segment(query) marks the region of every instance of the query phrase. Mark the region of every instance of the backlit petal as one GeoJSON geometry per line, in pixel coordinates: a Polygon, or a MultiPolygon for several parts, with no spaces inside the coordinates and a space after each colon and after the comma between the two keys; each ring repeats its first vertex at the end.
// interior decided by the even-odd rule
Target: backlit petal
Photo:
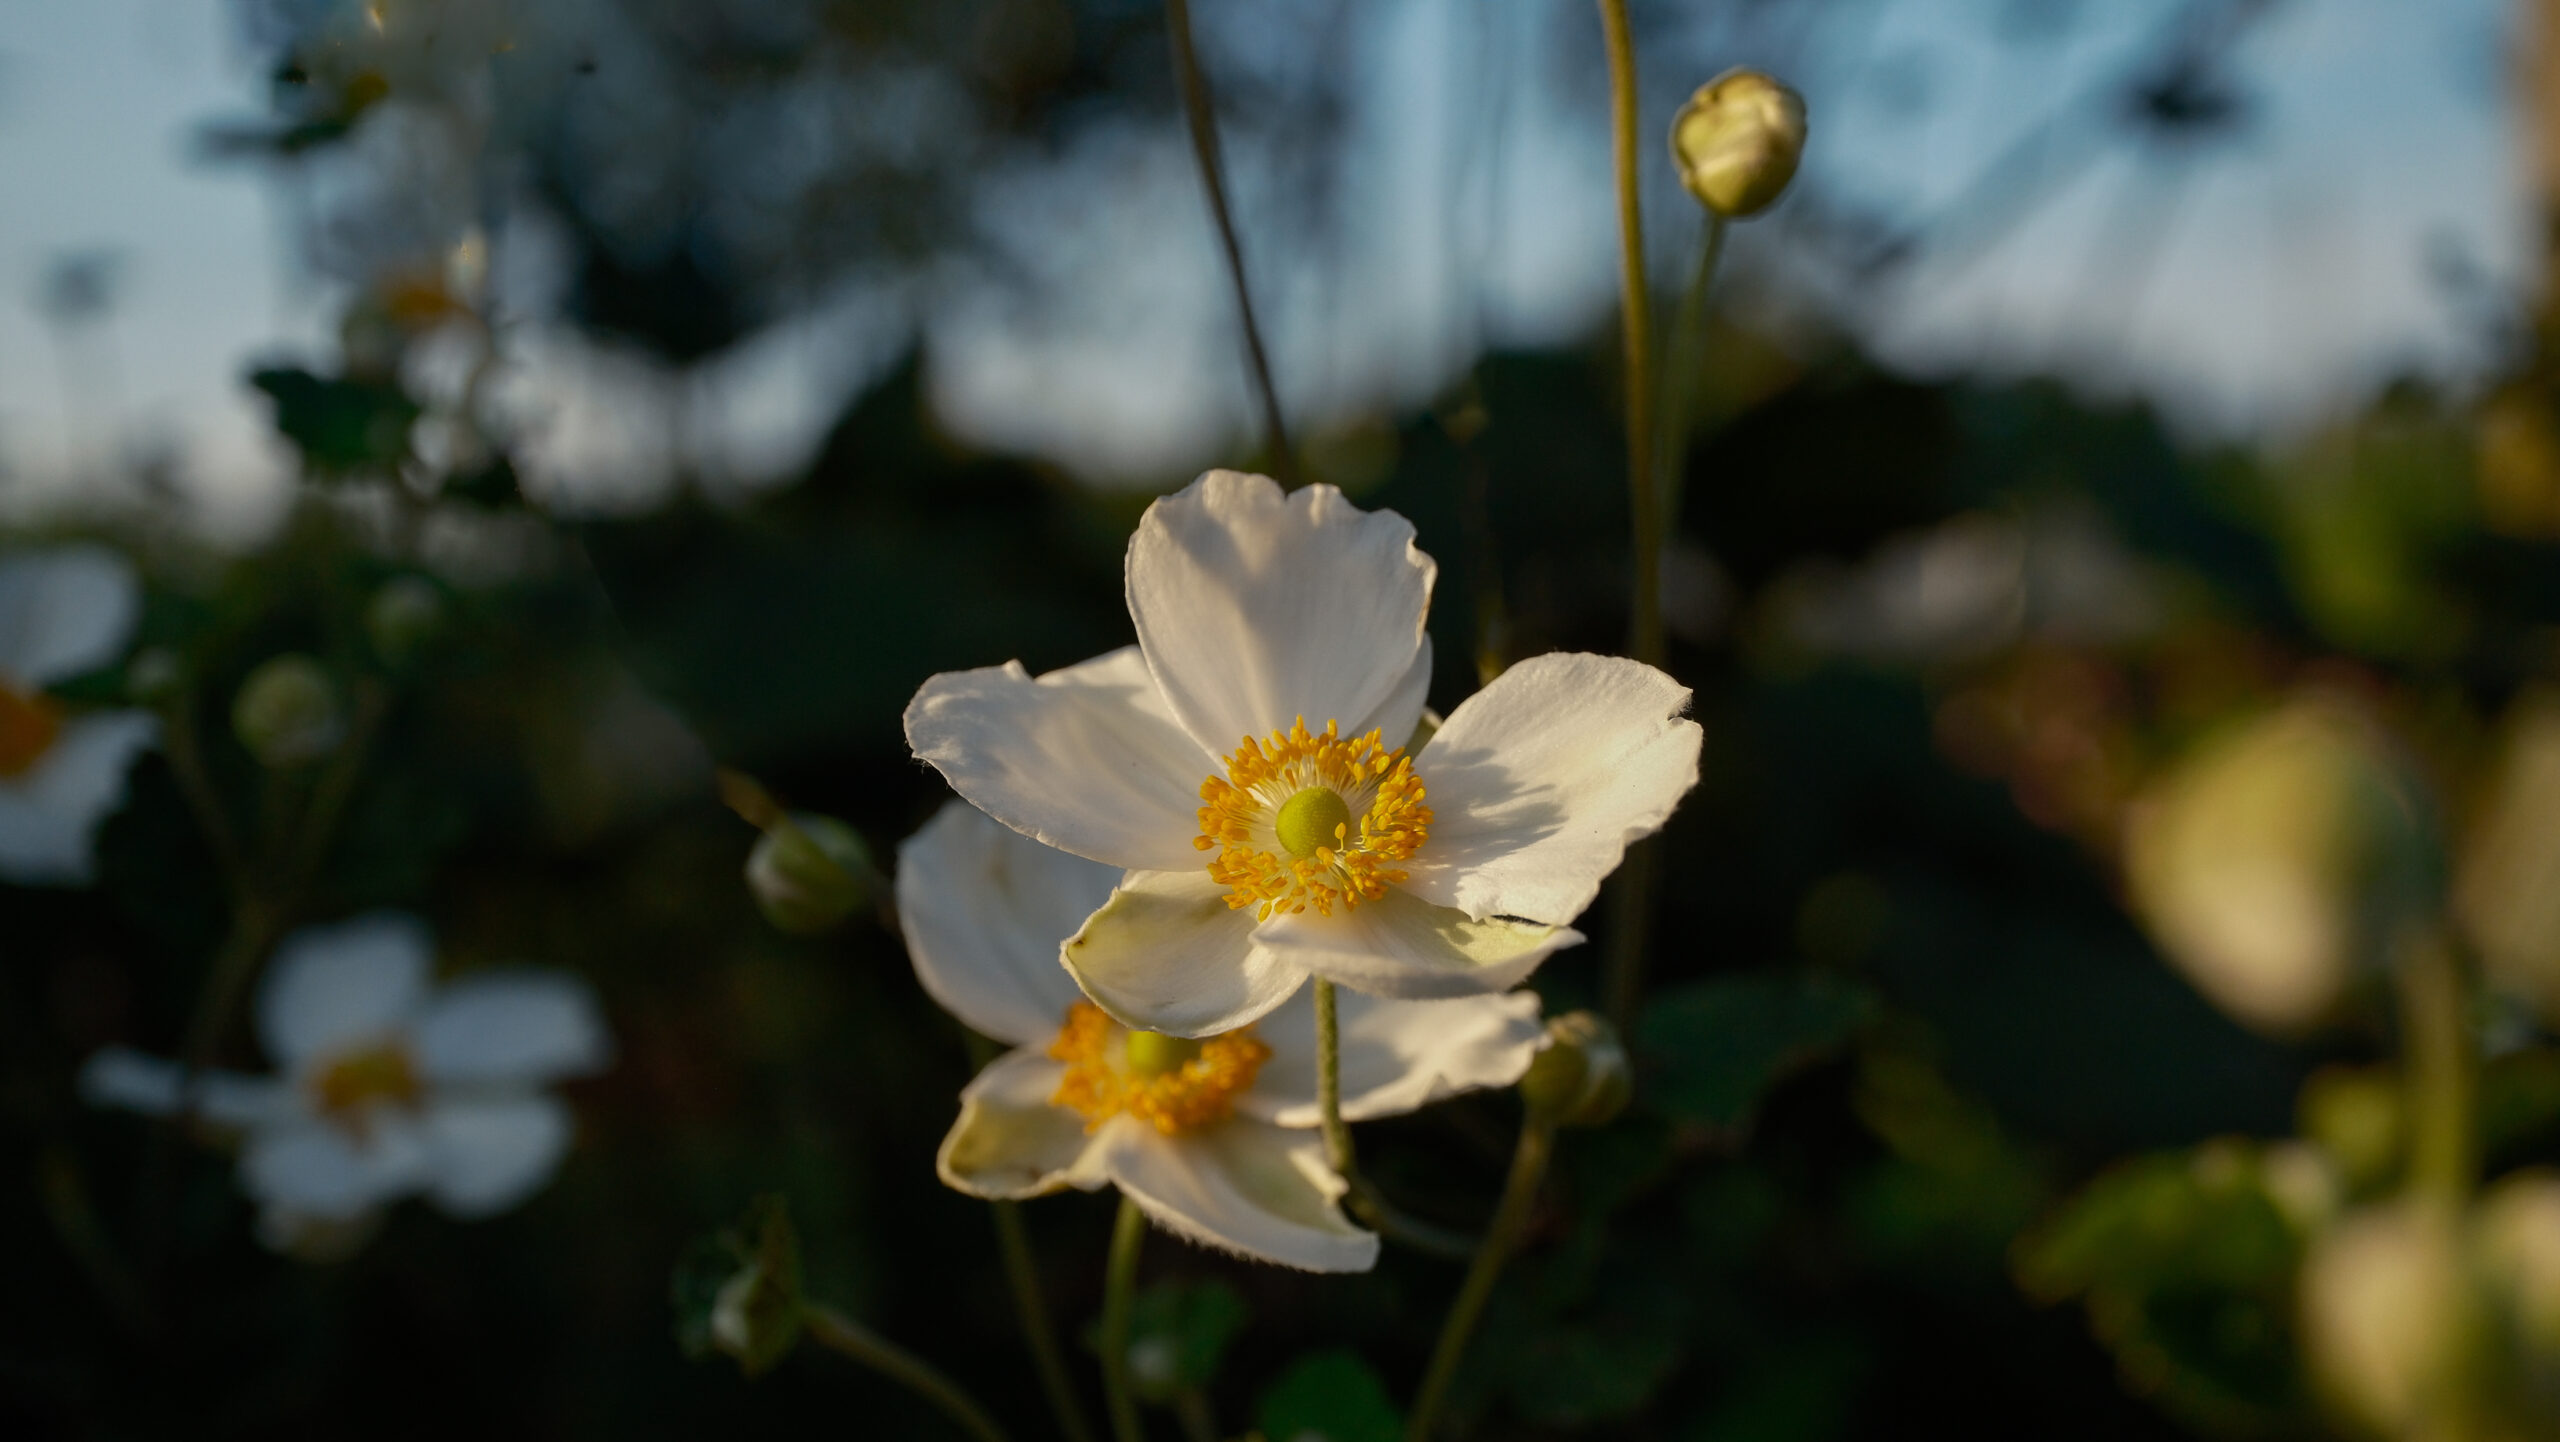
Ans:
{"type": "Polygon", "coordinates": [[[1585,910],[1630,843],[1658,829],[1697,779],[1702,730],[1683,716],[1690,692],[1656,668],[1619,657],[1558,653],[1522,660],[1457,708],[1414,761],[1435,814],[1428,843],[1406,864],[1412,893],[1476,917],[1513,916],[1563,924],[1585,910]]]}
{"type": "Polygon", "coordinates": [[[424,923],[412,915],[385,911],[333,924],[305,928],[289,935],[277,949],[259,993],[256,1016],[261,1043],[278,1067],[289,1072],[328,1051],[402,1030],[416,1015],[426,999],[433,942],[424,923]]]}
{"type": "Polygon", "coordinates": [[[130,638],[140,611],[140,591],[130,562],[107,548],[83,545],[28,552],[0,558],[0,682],[32,690],[105,666],[116,658],[130,638]]]}
{"type": "Polygon", "coordinates": [[[1197,792],[1216,761],[1194,744],[1167,711],[1134,646],[1033,679],[1018,663],[936,675],[925,682],[905,712],[906,735],[917,756],[936,767],[960,795],[1002,822],[1041,841],[1116,867],[1166,868],[1196,864],[1197,792]]]}
{"type": "Polygon", "coordinates": [[[1346,1185],[1324,1164],[1320,1142],[1312,1133],[1287,1131],[1242,1116],[1209,1127],[1169,1136],[1129,1118],[1117,1119],[1102,1132],[1111,1179],[1160,1227],[1193,1242],[1259,1260],[1315,1272],[1361,1272],[1375,1266],[1379,1239],[1346,1220],[1337,1205],[1346,1185]]]}
{"type": "Polygon", "coordinates": [[[513,1083],[531,1085],[555,1079],[595,1074],[610,1064],[613,1047],[593,991],[584,980],[561,971],[489,971],[462,978],[438,990],[426,1003],[412,1034],[420,1073],[429,1083],[513,1083]]]}
{"type": "Polygon", "coordinates": [[[0,780],[0,876],[24,884],[85,884],[94,874],[92,842],[98,824],[122,804],[131,763],[157,737],[158,719],[141,711],[114,711],[73,717],[41,759],[22,776],[0,780]]]}
{"type": "Polygon", "coordinates": [[[1059,960],[1060,948],[1110,896],[1122,872],[1041,843],[1001,825],[964,802],[953,801],[900,847],[896,887],[900,922],[919,981],[942,1007],[982,1034],[1016,1046],[1046,1041],[1056,1032],[1067,1009],[1082,994],[1059,960]]]}
{"type": "Polygon", "coordinates": [[[519,1204],[548,1182],[566,1153],[574,1130],[567,1105],[548,1095],[532,1093],[484,1098],[439,1098],[424,1107],[419,1124],[428,1154],[425,1184],[428,1195],[447,1213],[465,1219],[490,1216],[519,1204]]]}
{"type": "Polygon", "coordinates": [[[1325,917],[1311,911],[1275,918],[1258,929],[1255,939],[1289,965],[1380,997],[1415,999],[1446,998],[1506,991],[1527,978],[1548,955],[1585,939],[1572,929],[1503,918],[1476,920],[1455,909],[1434,906],[1406,892],[1390,889],[1384,898],[1325,917]]]}
{"type": "Polygon", "coordinates": [[[1082,1116],[1051,1103],[1066,1068],[1037,1047],[1021,1047],[995,1060],[963,1090],[961,1113],[939,1149],[935,1165],[941,1180],[958,1191],[988,1199],[1019,1199],[1046,1194],[1072,1186],[1092,1191],[1104,1183],[1097,1140],[1087,1135],[1082,1116]]]}
{"type": "Polygon", "coordinates": [[[1315,485],[1287,495],[1268,478],[1213,470],[1184,490],[1151,505],[1132,538],[1127,561],[1127,599],[1146,658],[1174,717],[1209,751],[1224,758],[1245,739],[1285,730],[1302,715],[1312,730],[1332,719],[1349,730],[1360,721],[1384,729],[1389,746],[1401,745],[1423,701],[1413,673],[1436,566],[1414,546],[1411,523],[1391,512],[1362,512],[1331,486],[1315,485]]]}
{"type": "Polygon", "coordinates": [[[1251,913],[1227,906],[1226,889],[1197,867],[1179,872],[1133,871],[1065,946],[1062,959],[1086,995],[1126,1026],[1192,1037],[1211,1035],[1248,1024],[1284,1001],[1304,981],[1304,970],[1285,964],[1256,944],[1251,913]]]}
{"type": "MultiPolygon", "coordinates": [[[[1346,1119],[1359,1120],[1403,1114],[1465,1091],[1513,1084],[1526,1070],[1543,1041],[1539,998],[1527,991],[1432,1001],[1391,1001],[1346,991],[1339,994],[1341,1110],[1346,1119]]],[[[1258,1025],[1255,1034],[1272,1049],[1251,1091],[1239,1100],[1240,1109],[1281,1126],[1302,1128],[1319,1126],[1312,987],[1258,1025]]]]}

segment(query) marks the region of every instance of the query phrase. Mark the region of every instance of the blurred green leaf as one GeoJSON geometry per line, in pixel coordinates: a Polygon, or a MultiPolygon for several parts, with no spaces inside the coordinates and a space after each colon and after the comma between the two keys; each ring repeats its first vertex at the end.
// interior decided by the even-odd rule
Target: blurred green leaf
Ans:
{"type": "Polygon", "coordinates": [[[249,376],[250,382],[274,401],[276,429],[300,450],[306,468],[320,477],[390,468],[407,455],[410,430],[422,409],[394,384],[322,377],[296,366],[258,369],[249,376]]]}
{"type": "Polygon", "coordinates": [[[1876,1000],[1867,990],[1822,974],[1790,972],[1716,978],[1666,991],[1647,1007],[1638,1029],[1638,1052],[1643,1071],[1641,1092],[1656,1109],[1677,1119],[1724,1129],[1739,1129],[1749,1120],[1766,1090],[1783,1076],[1840,1046],[1876,1013],[1876,1000]]]}
{"type": "Polygon", "coordinates": [[[1303,1357],[1289,1368],[1265,1395],[1256,1418],[1266,1442],[1401,1442],[1402,1417],[1375,1371],[1358,1356],[1347,1351],[1326,1351],[1303,1357]]]}

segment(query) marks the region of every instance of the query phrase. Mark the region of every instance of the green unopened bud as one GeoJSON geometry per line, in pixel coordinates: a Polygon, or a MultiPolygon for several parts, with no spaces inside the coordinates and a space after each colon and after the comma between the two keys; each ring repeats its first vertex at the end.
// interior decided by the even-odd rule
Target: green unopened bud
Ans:
{"type": "Polygon", "coordinates": [[[805,1303],[797,1238],[781,1197],[760,1198],[740,1225],[697,1243],[693,1255],[677,1269],[674,1286],[680,1337],[689,1356],[715,1351],[734,1357],[749,1377],[763,1373],[793,1350],[804,1327],[805,1303]]]}
{"type": "Polygon", "coordinates": [[[1632,1076],[1628,1056],[1613,1026],[1593,1012],[1578,1011],[1550,1019],[1547,1028],[1547,1041],[1518,1085],[1533,1119],[1552,1126],[1598,1127],[1616,1118],[1632,1097],[1632,1076]]]}
{"type": "Polygon", "coordinates": [[[377,656],[387,665],[400,667],[415,657],[441,626],[445,607],[444,593],[432,582],[417,575],[401,575],[383,584],[369,600],[363,617],[367,635],[377,656]]]}
{"type": "Polygon", "coordinates": [[[2362,1193],[2380,1190],[2399,1173],[2403,1149],[2403,1083],[2387,1067],[2329,1067],[2314,1074],[2305,1084],[2296,1103],[2301,1134],[2329,1154],[2350,1187],[2362,1193]]]}
{"type": "Polygon", "coordinates": [[[1708,208],[1727,218],[1743,218],[1759,213],[1777,200],[1796,174],[1807,136],[1806,111],[1798,94],[1763,72],[1736,68],[1703,85],[1677,113],[1671,131],[1671,148],[1683,185],[1708,208]]]}
{"type": "Polygon", "coordinates": [[[235,735],[261,764],[273,768],[295,767],[320,759],[335,749],[346,733],[346,714],[336,685],[319,662],[302,653],[288,653],[268,659],[249,674],[233,700],[232,719],[235,735]]]}
{"type": "Polygon", "coordinates": [[[126,691],[131,700],[145,706],[160,706],[172,700],[179,694],[185,679],[184,664],[176,653],[165,647],[153,646],[137,652],[127,664],[125,672],[126,691]]]}
{"type": "Polygon", "coordinates": [[[819,934],[842,922],[869,899],[866,878],[873,873],[867,849],[854,829],[832,818],[813,814],[794,814],[768,829],[752,849],[745,868],[746,881],[765,917],[780,930],[797,935],[819,934]]]}

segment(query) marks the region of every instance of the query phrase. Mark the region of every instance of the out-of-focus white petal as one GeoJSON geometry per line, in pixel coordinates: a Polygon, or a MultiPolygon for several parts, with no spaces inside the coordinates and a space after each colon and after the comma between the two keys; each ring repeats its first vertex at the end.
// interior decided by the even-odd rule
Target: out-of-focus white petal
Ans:
{"type": "Polygon", "coordinates": [[[94,874],[92,839],[98,823],[123,803],[130,764],[157,736],[158,720],[141,711],[115,711],[73,716],[41,758],[22,776],[0,780],[0,877],[25,884],[86,884],[94,874]]]}
{"type": "Polygon", "coordinates": [[[1625,658],[1556,652],[1521,661],[1457,708],[1414,761],[1434,812],[1429,839],[1408,863],[1408,890],[1437,905],[1455,907],[1475,917],[1512,916],[1564,924],[1585,910],[1630,843],[1658,829],[1697,779],[1702,730],[1682,717],[1691,693],[1659,670],[1625,658]]]}
{"type": "Polygon", "coordinates": [[[242,1149],[239,1166],[243,1188],[252,1198],[324,1220],[344,1220],[417,1191],[429,1176],[429,1151],[415,1122],[394,1108],[376,1108],[360,1133],[315,1118],[295,1120],[253,1130],[242,1149]]]}
{"type": "Polygon", "coordinates": [[[1096,1137],[1088,1136],[1082,1116],[1050,1102],[1064,1076],[1065,1066],[1036,1047],[1024,1046],[997,1058],[963,1090],[961,1114],[942,1143],[936,1159],[937,1173],[946,1185],[970,1195],[990,1199],[1023,1199],[1073,1187],[1092,1191],[1105,1183],[1096,1137]]]}
{"type": "MultiPolygon", "coordinates": [[[[1339,994],[1341,1112],[1347,1120],[1362,1120],[1405,1113],[1468,1090],[1511,1085],[1523,1076],[1543,1041],[1539,999],[1530,992],[1434,1001],[1390,1001],[1348,992],[1339,994]]],[[[1255,1035],[1272,1049],[1251,1090],[1238,1099],[1239,1110],[1284,1127],[1309,1128],[1320,1125],[1311,988],[1256,1026],[1255,1035]]]]}
{"type": "Polygon", "coordinates": [[[1257,929],[1254,939],[1291,967],[1321,975],[1374,996],[1410,999],[1448,998],[1506,991],[1527,978],[1548,955],[1585,939],[1571,928],[1497,917],[1480,920],[1391,888],[1383,898],[1325,917],[1311,911],[1276,918],[1257,929]]]}
{"type": "Polygon", "coordinates": [[[434,1098],[422,1109],[419,1126],[426,1150],[425,1191],[440,1208],[458,1218],[473,1219],[496,1214],[522,1202],[549,1181],[569,1147],[573,1126],[568,1108],[556,1098],[538,1092],[511,1096],[434,1098]]]}
{"type": "Polygon", "coordinates": [[[140,592],[131,565],[122,555],[100,546],[66,546],[0,558],[0,681],[31,690],[99,668],[114,660],[130,638],[139,614],[140,592]]]}
{"type": "Polygon", "coordinates": [[[426,999],[433,941],[424,923],[412,915],[385,911],[294,932],[279,945],[258,996],[256,1019],[262,1045],[279,1067],[290,1072],[323,1053],[382,1036],[409,1025],[426,999]]]}
{"type": "Polygon", "coordinates": [[[1197,794],[1202,781],[1218,763],[1194,744],[1169,714],[1136,648],[1130,647],[1034,679],[1018,664],[939,674],[925,681],[905,713],[906,735],[916,755],[936,767],[960,795],[1005,824],[1056,847],[1117,867],[1172,868],[1196,864],[1197,794]]]}
{"type": "Polygon", "coordinates": [[[1129,543],[1126,595],[1142,649],[1172,714],[1201,746],[1223,759],[1245,740],[1285,730],[1302,715],[1312,730],[1336,720],[1352,735],[1355,721],[1377,726],[1391,746],[1400,745],[1419,715],[1423,697],[1413,673],[1436,567],[1415,545],[1412,524],[1392,512],[1363,512],[1326,484],[1286,494],[1267,477],[1212,470],[1189,487],[1151,505],[1129,543]]]}
{"type": "Polygon", "coordinates": [[[429,1083],[536,1084],[555,1079],[595,1074],[610,1064],[613,1046],[592,989],[578,977],[563,972],[509,971],[473,974],[443,987],[427,1000],[411,1034],[419,1073],[429,1083]]]}
{"type": "Polygon", "coordinates": [[[1251,913],[1227,907],[1225,888],[1198,868],[1175,872],[1133,871],[1066,944],[1061,957],[1085,994],[1126,1026],[1190,1037],[1207,1036],[1245,1026],[1278,1005],[1303,983],[1305,971],[1283,963],[1256,943],[1251,913]]]}
{"type": "Polygon", "coordinates": [[[1001,825],[964,802],[952,801],[901,846],[896,884],[899,919],[919,981],[940,1006],[985,1036],[1016,1046],[1044,1042],[1055,1034],[1068,1007],[1081,997],[1075,982],[1058,961],[1061,945],[1110,897],[1121,872],[1034,840],[1001,825]]]}
{"type": "Polygon", "coordinates": [[[252,1126],[279,1121],[302,1110],[290,1087],[274,1079],[217,1071],[199,1073],[189,1088],[181,1085],[182,1070],[176,1062],[116,1045],[93,1053],[80,1069],[77,1086],[83,1100],[93,1105],[127,1109],[154,1116],[173,1116],[186,1109],[181,1098],[186,1090],[193,1091],[195,1115],[224,1126],[252,1126]]]}
{"type": "Polygon", "coordinates": [[[1241,1117],[1170,1137],[1132,1118],[1120,1117],[1100,1133],[1111,1180],[1159,1226],[1195,1243],[1282,1265],[1317,1272],[1361,1272],[1375,1266],[1379,1239],[1346,1220],[1336,1204],[1347,1187],[1324,1163],[1318,1138],[1241,1117]]]}

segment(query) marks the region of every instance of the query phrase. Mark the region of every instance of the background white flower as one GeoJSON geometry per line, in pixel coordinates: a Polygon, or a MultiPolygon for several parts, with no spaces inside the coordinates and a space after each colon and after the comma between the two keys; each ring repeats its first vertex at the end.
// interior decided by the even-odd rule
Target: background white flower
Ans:
{"type": "Polygon", "coordinates": [[[1558,653],[1523,660],[1463,704],[1408,758],[1403,752],[1422,715],[1432,652],[1423,625],[1435,568],[1400,515],[1359,511],[1328,485],[1286,494],[1265,477],[1215,471],[1149,508],[1129,546],[1125,586],[1139,644],[1035,679],[1017,664],[933,676],[905,715],[910,744],[967,799],[1019,832],[1127,871],[1116,891],[1069,942],[1063,957],[1086,994],[1125,1024],[1199,1037],[1254,1022],[1318,974],[1376,995],[1419,999],[1504,991],[1580,935],[1569,928],[1633,841],[1659,828],[1696,779],[1702,731],[1683,717],[1690,693],[1657,669],[1619,657],[1558,653]]]}
{"type": "Polygon", "coordinates": [[[261,1235],[280,1246],[313,1228],[357,1221],[374,1208],[420,1193],[457,1218],[488,1216],[520,1203],[549,1180],[569,1145],[573,1125],[566,1105],[542,1089],[552,1081],[595,1073],[609,1064],[612,1043],[586,983],[558,972],[479,972],[439,987],[431,985],[432,942],[422,921],[393,912],[297,931],[280,946],[258,994],[256,1020],[260,1042],[279,1072],[274,1078],[210,1072],[188,1081],[175,1063],[118,1047],[99,1052],[83,1068],[80,1088],[89,1100],[165,1116],[184,1111],[242,1132],[241,1186],[262,1208],[261,1235]]]}
{"type": "Polygon", "coordinates": [[[140,588],[126,559],[100,546],[68,546],[0,556],[0,878],[20,883],[85,884],[93,873],[91,843],[96,824],[122,801],[129,764],[156,735],[157,718],[138,710],[72,713],[44,694],[45,687],[112,663],[128,644],[140,611],[140,588]]]}
{"type": "MultiPolygon", "coordinates": [[[[1199,1044],[1128,1032],[1087,1003],[1058,961],[1059,941],[1112,892],[1113,869],[1035,842],[954,801],[903,846],[896,887],[901,919],[919,979],[940,1004],[977,1031],[1015,1046],[964,1089],[961,1115],[941,1147],[937,1168],[948,1185],[983,1198],[1014,1198],[1115,1185],[1161,1227],[1194,1241],[1304,1270],[1357,1272],[1374,1264],[1378,1239],[1345,1220],[1336,1204],[1346,1187],[1321,1156],[1312,1006],[1304,996],[1248,1032],[1199,1044]],[[1106,1068],[1105,1087],[1128,1080],[1156,1050],[1200,1059],[1180,1080],[1194,1113],[1163,1126],[1146,1120],[1144,1105],[1097,1117],[1062,1098],[1106,1068]],[[1220,1048],[1241,1048],[1240,1065],[1217,1071],[1220,1048]]],[[[1521,993],[1437,1001],[1342,1000],[1341,1111],[1350,1120],[1400,1114],[1462,1091],[1517,1081],[1541,1045],[1537,998],[1521,993]]]]}

